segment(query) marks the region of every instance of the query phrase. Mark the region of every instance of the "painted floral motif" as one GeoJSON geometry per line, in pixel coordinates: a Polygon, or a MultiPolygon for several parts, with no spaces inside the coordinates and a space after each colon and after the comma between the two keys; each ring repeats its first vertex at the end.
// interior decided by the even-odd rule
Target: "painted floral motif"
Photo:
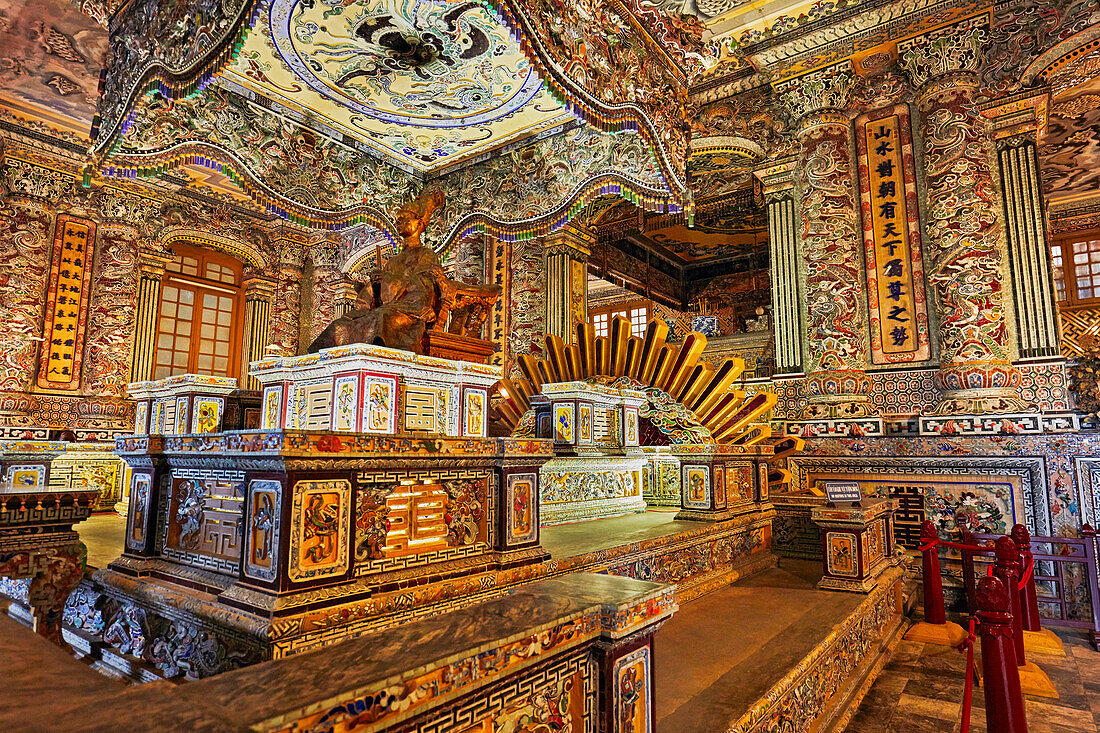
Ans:
{"type": "Polygon", "coordinates": [[[857,576],[856,563],[856,551],[853,536],[845,533],[828,533],[827,537],[828,549],[828,569],[831,574],[853,577],[857,576]]]}
{"type": "Polygon", "coordinates": [[[264,406],[263,427],[266,429],[278,429],[279,406],[282,396],[281,388],[267,388],[264,394],[264,406]]]}
{"type": "Polygon", "coordinates": [[[367,431],[389,432],[393,430],[392,422],[393,406],[393,389],[391,384],[379,382],[368,382],[367,417],[367,431]]]}
{"type": "Polygon", "coordinates": [[[221,399],[201,398],[195,398],[195,412],[192,433],[213,433],[218,431],[221,416],[222,404],[221,399]]]}
{"type": "Polygon", "coordinates": [[[335,559],[337,550],[336,543],[339,532],[339,495],[335,493],[311,493],[308,499],[302,517],[304,529],[304,537],[306,541],[303,545],[304,558],[307,565],[327,564],[335,559]]]}
{"type": "Polygon", "coordinates": [[[356,387],[359,378],[357,376],[338,378],[334,383],[335,401],[332,420],[332,426],[334,430],[353,430],[355,425],[356,387]]]}
{"type": "Polygon", "coordinates": [[[536,538],[538,528],[535,524],[535,499],[534,495],[535,479],[534,475],[510,475],[508,479],[508,502],[509,510],[507,527],[508,531],[508,540],[512,543],[526,541],[536,538]]]}
{"type": "Polygon", "coordinates": [[[592,100],[600,100],[596,109],[610,111],[609,104],[617,108],[614,118],[632,116],[637,120],[632,127],[639,128],[652,145],[663,148],[671,169],[662,172],[675,178],[684,175],[688,150],[688,137],[685,131],[684,91],[667,66],[661,63],[632,25],[630,18],[611,3],[600,0],[584,0],[565,3],[558,0],[531,0],[521,5],[508,4],[515,10],[520,10],[544,49],[572,84],[587,93],[582,107],[589,108],[592,100]],[[642,110],[642,115],[633,114],[631,107],[642,110]]]}
{"type": "Polygon", "coordinates": [[[574,502],[579,501],[629,497],[637,495],[638,488],[630,471],[566,471],[562,472],[548,471],[541,474],[540,499],[542,503],[574,502]]]}
{"type": "Polygon", "coordinates": [[[469,545],[480,539],[480,527],[484,514],[486,483],[485,479],[449,481],[442,483],[448,497],[447,504],[444,513],[444,521],[447,526],[447,544],[453,547],[469,545]]]}
{"type": "Polygon", "coordinates": [[[351,483],[345,480],[325,480],[321,481],[300,481],[295,484],[293,505],[291,512],[291,542],[288,574],[291,580],[298,581],[341,574],[347,570],[349,550],[347,536],[350,524],[351,483]]]}
{"type": "Polygon", "coordinates": [[[390,510],[385,498],[397,487],[382,484],[360,488],[358,505],[356,513],[356,545],[355,556],[357,561],[374,560],[383,558],[387,535],[392,525],[388,517],[390,510]]]}
{"type": "Polygon", "coordinates": [[[554,405],[554,429],[555,441],[565,443],[572,443],[574,438],[574,409],[572,405],[554,405]]]}
{"type": "Polygon", "coordinates": [[[865,395],[869,388],[863,373],[868,360],[864,341],[865,321],[861,239],[854,228],[858,219],[853,186],[855,172],[849,152],[849,130],[847,120],[804,127],[799,134],[800,149],[802,248],[806,261],[807,370],[810,399],[802,417],[809,419],[832,418],[862,418],[874,413],[865,395]]]}
{"type": "Polygon", "coordinates": [[[44,298],[40,296],[44,290],[48,265],[48,238],[49,216],[42,210],[15,207],[12,216],[0,218],[3,234],[0,239],[0,296],[0,390],[25,390],[29,388],[35,365],[39,341],[34,340],[41,335],[44,298]]]}
{"type": "Polygon", "coordinates": [[[650,687],[649,648],[643,647],[616,661],[615,668],[615,705],[614,713],[618,723],[616,730],[622,733],[646,733],[650,730],[649,691],[650,687]]]}
{"type": "Polygon", "coordinates": [[[586,443],[592,441],[592,406],[583,404],[578,406],[579,428],[579,440],[586,443]]]}
{"type": "Polygon", "coordinates": [[[484,434],[484,426],[485,396],[480,392],[472,391],[467,393],[466,416],[466,435],[477,436],[484,434]]]}
{"type": "Polygon", "coordinates": [[[139,92],[138,87],[155,72],[177,74],[188,81],[193,80],[195,67],[201,68],[202,60],[221,51],[224,44],[235,35],[248,14],[240,12],[248,5],[247,0],[176,0],[166,3],[155,0],[143,0],[126,4],[125,11],[111,18],[110,69],[102,90],[99,108],[103,121],[99,144],[101,148],[113,139],[129,109],[130,102],[139,92]]]}
{"type": "Polygon", "coordinates": [[[135,326],[137,281],[137,241],[136,232],[103,226],[100,230],[100,245],[96,257],[93,289],[88,318],[87,359],[84,367],[83,382],[86,392],[102,396],[124,397],[130,368],[131,346],[135,326]]]}

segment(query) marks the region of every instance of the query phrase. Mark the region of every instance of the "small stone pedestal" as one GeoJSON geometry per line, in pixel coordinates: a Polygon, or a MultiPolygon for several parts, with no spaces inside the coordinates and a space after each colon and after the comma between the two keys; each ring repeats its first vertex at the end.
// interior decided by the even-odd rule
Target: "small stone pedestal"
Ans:
{"type": "Polygon", "coordinates": [[[814,507],[811,512],[811,519],[821,530],[823,549],[823,575],[817,586],[823,589],[868,593],[875,587],[882,572],[891,565],[894,552],[894,538],[892,517],[893,503],[889,500],[865,500],[860,503],[848,506],[825,505],[814,507]]]}

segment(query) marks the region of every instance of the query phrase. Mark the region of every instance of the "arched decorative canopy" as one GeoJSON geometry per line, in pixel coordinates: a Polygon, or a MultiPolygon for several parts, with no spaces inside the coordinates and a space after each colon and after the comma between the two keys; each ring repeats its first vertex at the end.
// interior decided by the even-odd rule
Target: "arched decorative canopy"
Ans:
{"type": "Polygon", "coordinates": [[[365,223],[390,233],[387,213],[429,183],[448,189],[448,197],[471,205],[428,238],[439,248],[473,227],[506,239],[521,239],[559,229],[596,196],[617,195],[653,212],[679,212],[690,199],[685,173],[689,145],[683,111],[687,77],[678,65],[656,61],[654,39],[617,3],[558,4],[549,0],[496,0],[489,2],[361,0],[333,5],[292,0],[230,0],[226,2],[137,0],[122,6],[109,21],[112,66],[106,72],[93,132],[95,164],[104,175],[126,178],[157,176],[174,168],[202,168],[226,176],[273,214],[309,226],[334,230],[365,223]],[[540,148],[533,158],[582,161],[581,170],[528,169],[491,162],[530,144],[540,148]],[[573,16],[576,39],[563,38],[557,26],[562,14],[573,16]],[[561,173],[570,173],[568,186],[554,190],[561,173]]]}
{"type": "Polygon", "coordinates": [[[658,319],[651,320],[643,337],[632,336],[630,321],[618,315],[610,323],[607,337],[597,336],[592,322],[575,324],[576,344],[565,345],[559,336],[547,335],[546,342],[548,358],[540,359],[527,355],[519,356],[520,380],[502,379],[496,387],[502,399],[498,406],[495,419],[511,430],[516,428],[543,384],[587,380],[609,382],[624,380],[624,384],[657,390],[666,397],[656,397],[664,405],[675,403],[686,411],[687,425],[702,430],[691,430],[693,443],[746,444],[771,436],[770,429],[754,424],[776,404],[777,396],[771,391],[761,391],[751,394],[734,386],[746,366],[741,358],[728,358],[717,368],[700,358],[708,340],[702,333],[690,332],[681,344],[667,344],[668,324],[658,319]]]}

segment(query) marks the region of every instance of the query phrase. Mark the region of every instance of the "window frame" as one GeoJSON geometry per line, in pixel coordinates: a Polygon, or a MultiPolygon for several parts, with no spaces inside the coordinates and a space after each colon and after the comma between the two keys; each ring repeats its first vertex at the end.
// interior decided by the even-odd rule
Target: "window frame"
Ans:
{"type": "MultiPolygon", "coordinates": [[[[229,349],[227,369],[225,373],[213,371],[213,376],[224,376],[240,379],[242,375],[243,319],[244,290],[243,286],[244,266],[239,260],[220,252],[178,243],[170,245],[169,249],[176,258],[189,257],[198,258],[198,275],[186,274],[167,269],[161,279],[161,294],[158,300],[156,322],[153,333],[153,355],[149,379],[157,379],[158,360],[162,313],[165,287],[189,290],[195,293],[192,315],[187,367],[181,372],[175,372],[175,365],[168,365],[170,376],[189,373],[203,373],[197,371],[201,339],[199,335],[202,325],[201,317],[204,296],[228,297],[232,300],[231,307],[229,349]],[[231,269],[236,274],[236,282],[232,284],[205,278],[208,263],[231,269]]],[[[216,352],[212,358],[217,358],[216,352]]]]}
{"type": "Polygon", "coordinates": [[[608,337],[610,333],[610,325],[614,315],[623,315],[631,324],[631,336],[644,337],[645,331],[653,315],[653,304],[651,300],[645,299],[637,299],[630,301],[624,301],[611,305],[589,310],[589,322],[593,324],[596,336],[608,337]],[[631,317],[632,311],[641,308],[645,308],[645,319],[641,326],[640,334],[634,332],[635,326],[631,317]],[[596,326],[597,316],[607,316],[606,334],[600,334],[596,326]]]}
{"type": "MultiPolygon", "coordinates": [[[[1100,241],[1100,228],[1085,231],[1059,235],[1051,239],[1052,271],[1052,283],[1057,304],[1060,309],[1093,308],[1100,304],[1100,295],[1088,298],[1078,297],[1078,265],[1073,260],[1073,244],[1100,241]],[[1062,279],[1065,291],[1065,299],[1058,299],[1058,282],[1053,273],[1053,260],[1055,247],[1061,252],[1062,272],[1062,279]]],[[[1100,280],[1093,291],[1100,292],[1100,280]]],[[[1088,271],[1086,275],[1091,278],[1095,274],[1088,271]]],[[[1081,263],[1085,268],[1094,263],[1081,263]]]]}

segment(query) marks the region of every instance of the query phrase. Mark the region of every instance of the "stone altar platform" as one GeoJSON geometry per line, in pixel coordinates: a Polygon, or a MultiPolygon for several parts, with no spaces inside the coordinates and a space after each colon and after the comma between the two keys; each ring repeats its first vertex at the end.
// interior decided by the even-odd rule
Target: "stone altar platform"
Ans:
{"type": "MultiPolygon", "coordinates": [[[[634,728],[662,732],[733,730],[742,733],[774,733],[787,730],[841,731],[892,652],[906,623],[900,612],[900,571],[867,597],[815,589],[819,566],[815,563],[783,560],[783,564],[687,603],[679,598],[679,609],[658,628],[652,642],[652,725],[634,728]]],[[[526,586],[491,603],[372,634],[309,653],[262,664],[183,686],[149,685],[123,692],[105,684],[87,688],[65,687],[65,696],[25,696],[18,689],[0,688],[0,726],[23,720],[46,720],[69,731],[143,729],[155,721],[159,730],[179,730],[202,723],[207,730],[282,729],[305,718],[304,710],[333,722],[347,720],[349,704],[344,685],[354,679],[358,691],[365,693],[386,665],[434,667],[428,656],[440,658],[461,646],[482,649],[496,660],[501,638],[523,638],[511,630],[542,624],[547,612],[540,595],[563,616],[611,591],[620,607],[655,608],[634,623],[643,628],[649,618],[667,618],[669,591],[653,590],[654,584],[616,585],[633,581],[614,577],[569,576],[526,586]],[[428,631],[445,649],[424,650],[422,644],[385,641],[423,639],[428,631]],[[583,577],[580,599],[565,585],[583,577]],[[232,703],[218,704],[224,694],[232,703]]],[[[59,678],[57,668],[14,667],[28,684],[59,678]]],[[[414,705],[408,717],[394,721],[402,731],[428,731],[418,717],[423,709],[414,705]]],[[[88,668],[74,659],[50,659],[50,665],[69,665],[60,679],[78,679],[88,668]]],[[[23,646],[0,644],[0,664],[16,663],[23,646]]],[[[484,698],[475,692],[450,701],[444,709],[469,709],[471,701],[484,698]]],[[[585,528],[603,523],[611,526],[640,520],[633,515],[572,526],[585,528]]],[[[536,661],[512,680],[530,680],[532,673],[554,668],[536,661]]],[[[504,715],[478,731],[502,732],[513,718],[504,715]]],[[[654,517],[649,526],[634,527],[634,538],[662,530],[654,517]]],[[[527,702],[540,690],[532,688],[530,697],[499,696],[513,703],[527,702]]],[[[576,537],[549,544],[568,552],[576,537]]],[[[0,632],[9,635],[20,631],[1,622],[0,632]]],[[[387,719],[381,715],[375,730],[390,729],[387,719]]],[[[561,684],[561,674],[536,677],[561,684]]],[[[484,688],[504,689],[492,677],[484,688]]],[[[429,693],[426,708],[436,705],[429,693]]]]}
{"type": "MultiPolygon", "coordinates": [[[[546,558],[538,543],[537,467],[550,456],[548,441],[486,438],[445,438],[415,435],[378,436],[361,433],[232,431],[212,434],[120,437],[116,450],[132,467],[131,503],[122,556],[94,575],[94,583],[77,594],[71,622],[126,655],[149,661],[169,675],[199,677],[321,646],[384,626],[477,601],[464,593],[496,572],[521,569],[546,558]],[[208,645],[209,657],[190,657],[192,643],[208,645]]],[[[119,670],[130,675],[139,668],[128,662],[119,670]]]]}
{"type": "Polygon", "coordinates": [[[902,571],[892,567],[868,596],[819,590],[820,563],[783,559],[778,566],[684,605],[653,639],[657,665],[655,701],[658,733],[679,733],[683,731],[733,731],[737,733],[770,733],[811,730],[817,733],[840,733],[894,651],[908,622],[902,614],[902,571]]]}
{"type": "MultiPolygon", "coordinates": [[[[549,557],[537,563],[509,568],[483,570],[465,577],[429,576],[418,584],[379,588],[367,601],[368,616],[361,603],[339,606],[363,633],[398,625],[504,595],[530,582],[578,572],[598,573],[677,584],[677,597],[684,603],[774,566],[775,558],[771,551],[771,510],[714,523],[676,520],[672,511],[656,511],[543,528],[539,539],[549,557]]],[[[194,638],[214,650],[213,662],[231,661],[224,646],[212,643],[205,618],[250,618],[246,614],[219,607],[208,594],[194,594],[189,587],[152,574],[137,579],[101,567],[91,573],[72,596],[64,614],[64,639],[91,663],[104,665],[133,679],[144,681],[206,676],[204,664],[184,658],[190,648],[181,642],[194,638]],[[138,613],[126,594],[140,599],[147,612],[138,613]]],[[[123,551],[126,520],[110,517],[83,536],[92,557],[115,557],[123,551]],[[105,522],[114,521],[113,536],[105,522]]],[[[13,600],[10,612],[25,623],[28,619],[24,583],[3,590],[13,600]]],[[[337,642],[338,629],[328,633],[337,642]]]]}
{"type": "MultiPolygon", "coordinates": [[[[319,650],[261,664],[178,687],[161,683],[114,692],[103,685],[65,689],[65,696],[29,699],[18,689],[0,689],[0,723],[9,729],[22,728],[26,721],[46,721],[52,730],[273,731],[329,730],[478,731],[485,733],[521,730],[521,725],[568,725],[570,730],[627,733],[653,729],[653,678],[652,633],[677,609],[673,586],[621,578],[577,574],[531,584],[508,595],[471,608],[435,615],[399,628],[381,631],[319,650]]],[[[12,670],[21,647],[0,646],[0,662],[12,670]]],[[[30,679],[45,681],[54,670],[21,669],[30,679]]]]}

